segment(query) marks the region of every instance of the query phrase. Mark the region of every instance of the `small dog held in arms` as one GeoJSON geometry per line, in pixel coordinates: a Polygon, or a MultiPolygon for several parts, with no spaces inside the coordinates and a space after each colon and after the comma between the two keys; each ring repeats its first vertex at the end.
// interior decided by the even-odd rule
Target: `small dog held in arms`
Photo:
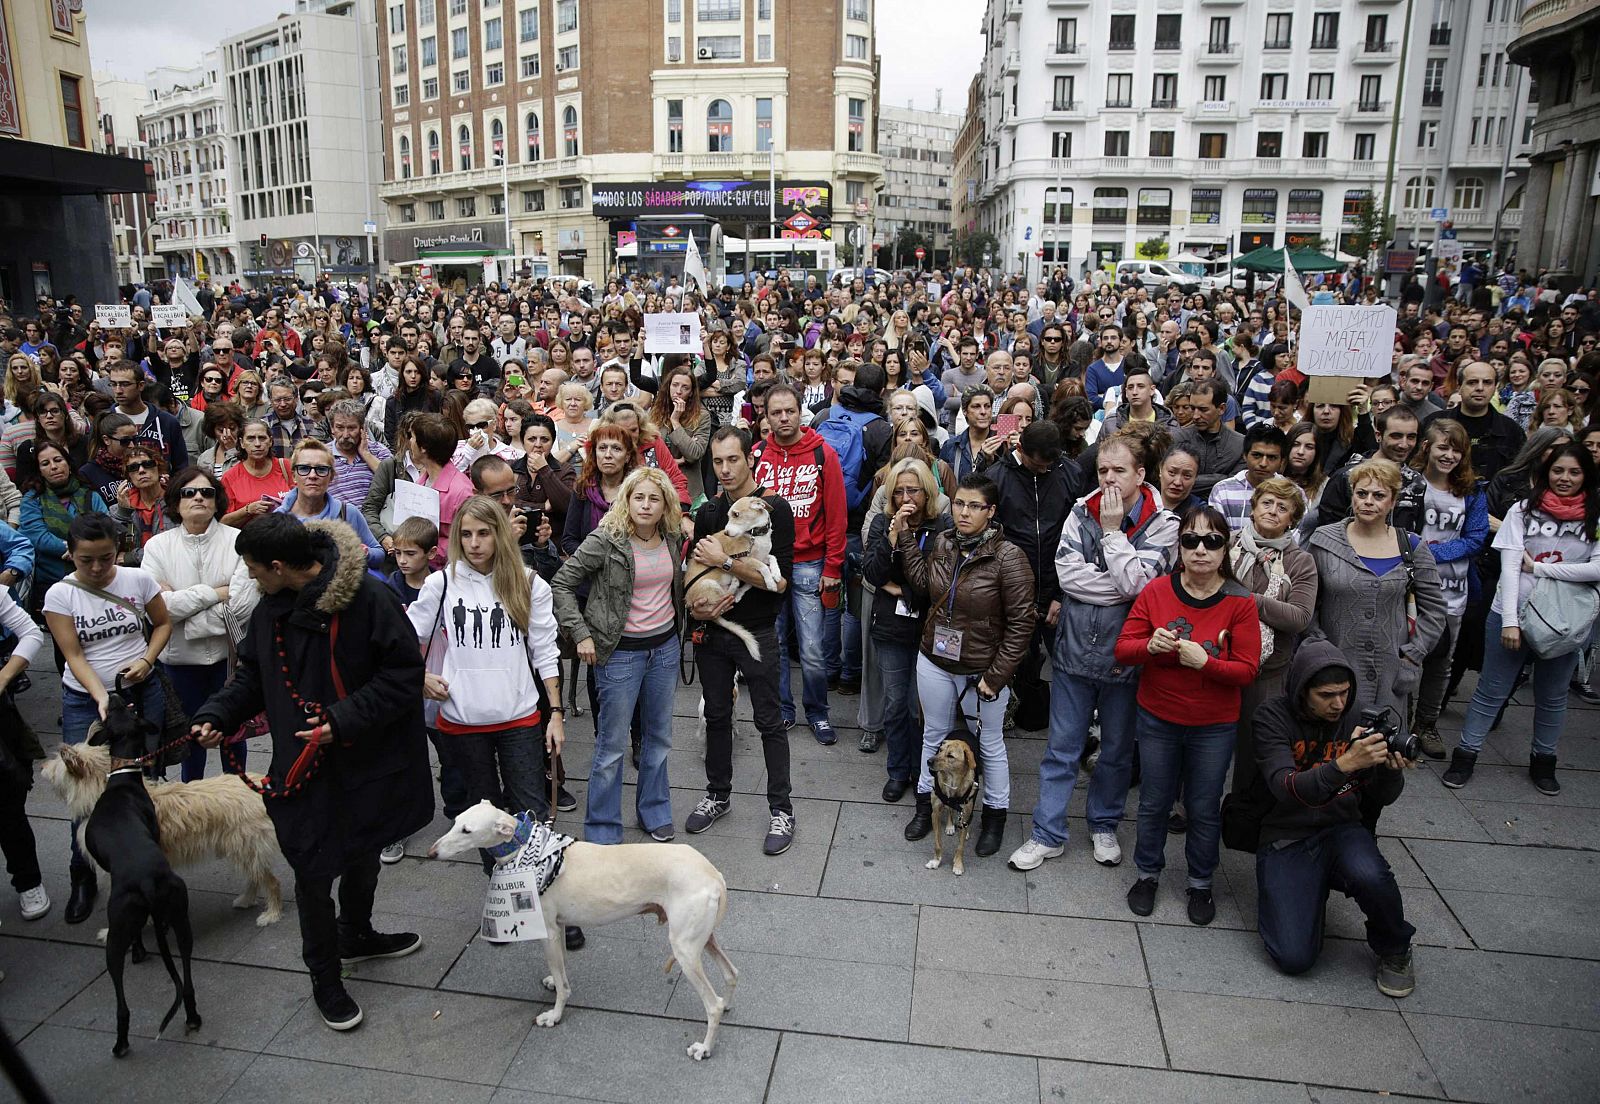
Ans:
{"type": "Polygon", "coordinates": [[[952,871],[956,876],[964,873],[963,854],[979,791],[979,762],[970,743],[958,735],[943,740],[929,763],[933,784],[933,827],[934,857],[925,864],[928,869],[937,869],[943,861],[943,836],[959,834],[954,844],[952,856],[952,871]]]}
{"type": "MultiPolygon", "coordinates": [[[[252,908],[263,895],[266,903],[255,923],[264,927],[280,920],[282,909],[282,890],[273,865],[282,860],[276,837],[262,798],[235,775],[225,774],[185,783],[145,782],[155,809],[161,845],[170,865],[181,868],[214,858],[233,862],[246,877],[246,888],[232,903],[238,909],[252,908]]],[[[84,745],[62,745],[57,756],[45,761],[41,772],[61,796],[74,820],[86,820],[106,789],[111,760],[107,747],[84,745]]],[[[143,957],[135,951],[135,962],[143,957]]]]}
{"type": "MultiPolygon", "coordinates": [[[[545,922],[553,937],[544,940],[550,974],[542,983],[555,994],[554,1007],[536,1017],[537,1025],[551,1028],[560,1022],[571,992],[561,932],[565,926],[597,926],[648,912],[667,925],[671,951],[666,970],[676,961],[703,1001],[707,1018],[706,1038],[687,1047],[688,1056],[698,1061],[710,1057],[721,1018],[730,1005],[739,974],[718,943],[714,931],[726,911],[727,891],[723,875],[695,849],[686,845],[628,844],[605,846],[575,840],[565,848],[559,873],[539,895],[545,922]],[[727,999],[718,996],[706,975],[701,957],[708,951],[720,966],[727,984],[727,999]]],[[[498,865],[512,861],[534,825],[531,814],[509,815],[484,800],[458,815],[453,826],[428,849],[430,858],[447,858],[481,848],[490,850],[498,865]]]]}
{"type": "Polygon", "coordinates": [[[112,883],[107,908],[109,926],[106,941],[107,969],[116,992],[117,1032],[113,1055],[120,1058],[128,1053],[130,1016],[123,985],[124,959],[148,919],[153,924],[157,946],[176,991],[174,1002],[161,1022],[158,1038],[182,1005],[189,1031],[203,1026],[196,1005],[191,969],[192,938],[186,884],[172,869],[162,849],[155,806],[145,786],[140,763],[149,750],[149,737],[158,727],[137,716],[117,692],[109,696],[105,718],[88,736],[91,745],[109,744],[112,761],[104,792],[85,825],[85,843],[95,862],[111,873],[112,883]],[[183,965],[181,979],[174,965],[167,938],[169,926],[174,933],[183,965]]]}
{"type": "MultiPolygon", "coordinates": [[[[752,495],[738,501],[731,509],[725,530],[707,537],[719,544],[726,560],[749,559],[758,566],[767,590],[777,590],[780,577],[779,565],[771,550],[771,510],[762,498],[752,495]]],[[[694,564],[684,599],[691,604],[701,600],[714,602],[731,595],[736,599],[742,597],[751,586],[719,566],[710,567],[694,564]]],[[[713,621],[740,639],[755,660],[761,661],[760,648],[752,634],[743,627],[719,616],[713,621]]]]}

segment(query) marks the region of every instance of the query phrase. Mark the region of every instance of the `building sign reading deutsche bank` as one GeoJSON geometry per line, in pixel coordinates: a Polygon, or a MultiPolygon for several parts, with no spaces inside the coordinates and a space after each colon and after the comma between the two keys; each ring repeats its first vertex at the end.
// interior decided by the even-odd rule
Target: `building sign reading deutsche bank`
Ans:
{"type": "Polygon", "coordinates": [[[484,245],[483,227],[473,226],[462,232],[454,232],[429,236],[413,236],[413,248],[417,250],[457,246],[484,245]]]}

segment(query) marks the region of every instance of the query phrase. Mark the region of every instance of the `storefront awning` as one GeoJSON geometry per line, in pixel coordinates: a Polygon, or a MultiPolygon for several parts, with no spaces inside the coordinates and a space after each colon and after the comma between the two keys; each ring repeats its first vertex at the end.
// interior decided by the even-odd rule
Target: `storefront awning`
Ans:
{"type": "Polygon", "coordinates": [[[149,161],[19,140],[6,140],[0,147],[0,194],[81,195],[104,195],[150,193],[155,192],[149,161]]]}

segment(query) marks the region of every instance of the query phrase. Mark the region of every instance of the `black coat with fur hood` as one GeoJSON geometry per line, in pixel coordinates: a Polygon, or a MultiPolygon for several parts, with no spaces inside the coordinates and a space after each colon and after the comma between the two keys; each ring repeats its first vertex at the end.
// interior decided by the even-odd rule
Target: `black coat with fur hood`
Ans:
{"type": "Polygon", "coordinates": [[[357,856],[370,855],[428,825],[434,809],[422,707],[424,667],[415,632],[392,590],[366,573],[367,550],[349,526],[339,521],[311,521],[306,526],[316,532],[321,574],[301,591],[262,596],[238,649],[238,665],[226,686],[208,700],[192,718],[230,733],[264,709],[272,732],[271,780],[280,787],[306,745],[294,734],[309,727],[304,709],[290,694],[324,707],[335,731],[304,788],[291,796],[266,801],[283,853],[298,874],[337,877],[357,856]],[[335,658],[346,696],[339,700],[329,654],[335,658]],[[275,640],[282,631],[282,656],[275,640]]]}

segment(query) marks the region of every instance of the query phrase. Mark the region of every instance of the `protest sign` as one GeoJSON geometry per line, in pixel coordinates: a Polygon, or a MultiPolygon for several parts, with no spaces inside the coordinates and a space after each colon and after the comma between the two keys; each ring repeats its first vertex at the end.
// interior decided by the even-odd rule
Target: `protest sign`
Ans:
{"type": "Polygon", "coordinates": [[[700,320],[698,314],[690,312],[649,314],[645,316],[645,342],[644,351],[649,354],[661,354],[680,353],[695,355],[702,353],[700,320]]]}
{"type": "Polygon", "coordinates": [[[1367,379],[1389,376],[1391,372],[1397,316],[1394,307],[1383,305],[1314,305],[1302,312],[1297,366],[1309,379],[1308,400],[1313,402],[1345,404],[1349,391],[1367,379]]]}
{"type": "Polygon", "coordinates": [[[186,327],[189,323],[188,311],[181,305],[174,304],[170,305],[152,305],[151,310],[151,318],[157,326],[164,329],[186,327]]]}
{"type": "Polygon", "coordinates": [[[394,488],[394,506],[393,517],[395,526],[412,517],[423,517],[437,527],[440,522],[440,493],[433,488],[405,480],[396,480],[394,488]]]}
{"type": "Polygon", "coordinates": [[[95,304],[95,321],[105,329],[127,329],[132,327],[131,309],[128,305],[114,304],[95,304]]]}

